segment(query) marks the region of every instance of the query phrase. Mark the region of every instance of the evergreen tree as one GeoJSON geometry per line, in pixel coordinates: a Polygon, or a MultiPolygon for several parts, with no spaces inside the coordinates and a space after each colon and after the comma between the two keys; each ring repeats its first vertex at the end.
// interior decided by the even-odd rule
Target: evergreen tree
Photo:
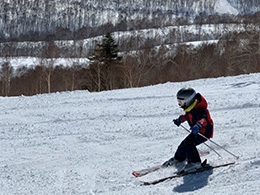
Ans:
{"type": "Polygon", "coordinates": [[[90,68],[91,76],[97,91],[105,90],[109,90],[117,88],[118,82],[117,84],[119,73],[119,67],[118,65],[120,64],[121,58],[118,54],[119,50],[118,51],[118,46],[113,38],[110,33],[107,33],[105,37],[103,39],[101,44],[97,44],[94,55],[89,59],[93,61],[92,62],[90,68]]]}
{"type": "Polygon", "coordinates": [[[100,57],[101,61],[108,65],[108,66],[114,62],[117,62],[121,60],[121,57],[118,56],[118,51],[119,53],[118,46],[113,38],[110,33],[107,33],[102,42],[102,44],[98,44],[98,47],[101,52],[100,55],[101,55],[100,57]]]}

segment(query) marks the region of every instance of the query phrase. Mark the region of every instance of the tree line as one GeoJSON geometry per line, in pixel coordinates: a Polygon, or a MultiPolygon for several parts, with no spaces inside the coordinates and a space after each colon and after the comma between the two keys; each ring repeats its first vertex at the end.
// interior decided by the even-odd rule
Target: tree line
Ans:
{"type": "Polygon", "coordinates": [[[252,26],[258,25],[259,21],[260,12],[255,13],[255,14],[242,16],[241,14],[236,16],[227,14],[221,15],[216,14],[214,15],[206,16],[202,13],[197,15],[193,20],[189,14],[175,18],[169,19],[156,17],[149,20],[146,18],[140,18],[133,21],[122,21],[118,24],[107,23],[95,28],[92,34],[92,27],[85,26],[77,32],[73,32],[68,29],[59,27],[51,34],[44,34],[45,38],[37,38],[36,34],[32,32],[14,39],[9,39],[0,41],[0,56],[3,57],[7,55],[15,57],[20,56],[25,56],[42,57],[42,53],[46,50],[50,42],[55,42],[59,48],[60,52],[60,57],[70,58],[73,57],[85,57],[93,54],[95,42],[99,41],[100,37],[99,35],[104,35],[107,33],[112,33],[118,44],[121,52],[148,48],[150,48],[164,44],[171,44],[183,42],[220,39],[218,38],[227,33],[227,31],[243,31],[245,26],[253,25],[252,26]],[[169,21],[162,28],[162,21],[169,21]]]}
{"type": "Polygon", "coordinates": [[[247,31],[238,33],[234,32],[228,34],[215,43],[205,43],[199,46],[195,46],[186,44],[178,44],[170,46],[163,45],[159,47],[149,48],[141,50],[128,52],[120,52],[114,39],[109,32],[104,36],[101,42],[97,44],[93,56],[89,57],[91,63],[84,66],[75,63],[71,66],[54,66],[54,62],[59,58],[59,49],[54,43],[50,43],[44,55],[49,58],[43,58],[33,67],[21,67],[14,71],[10,64],[10,58],[7,57],[1,64],[0,73],[0,95],[4,96],[31,95],[54,92],[80,90],[99,91],[143,86],[171,81],[171,82],[184,81],[193,79],[226,76],[256,72],[260,72],[260,36],[258,31],[247,31]]]}
{"type": "MultiPolygon", "coordinates": [[[[86,38],[105,34],[109,28],[109,32],[134,30],[152,28],[156,26],[161,27],[174,23],[175,16],[182,16],[186,13],[195,15],[197,12],[196,5],[197,1],[186,0],[178,1],[166,0],[162,1],[158,0],[143,0],[142,2],[135,0],[130,1],[126,0],[121,1],[115,0],[58,0],[54,1],[50,0],[32,0],[28,1],[22,0],[1,0],[0,5],[1,20],[0,27],[0,40],[17,41],[29,41],[71,40],[86,38]]],[[[199,9],[207,13],[215,14],[214,7],[216,0],[204,0],[203,5],[201,2],[199,9]]],[[[254,5],[244,3],[244,8],[250,13],[253,5],[257,7],[258,3],[254,1],[254,5]]]]}

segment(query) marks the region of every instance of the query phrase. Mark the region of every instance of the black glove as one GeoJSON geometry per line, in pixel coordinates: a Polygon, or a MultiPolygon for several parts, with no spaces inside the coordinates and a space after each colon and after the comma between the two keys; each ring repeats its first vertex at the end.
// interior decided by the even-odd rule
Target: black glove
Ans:
{"type": "Polygon", "coordinates": [[[174,119],[173,121],[175,125],[179,127],[181,123],[183,123],[184,122],[180,116],[178,119],[174,119]]]}

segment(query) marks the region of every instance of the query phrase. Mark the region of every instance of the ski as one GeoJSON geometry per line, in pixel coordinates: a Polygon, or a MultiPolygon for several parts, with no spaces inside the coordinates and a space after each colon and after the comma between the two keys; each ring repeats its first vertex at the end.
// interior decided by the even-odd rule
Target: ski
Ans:
{"type": "Polygon", "coordinates": [[[133,171],[132,174],[133,175],[136,177],[140,177],[146,175],[150,173],[158,170],[164,167],[161,166],[163,165],[159,165],[157,166],[156,166],[145,169],[137,171],[133,171]]]}
{"type": "MultiPolygon", "coordinates": [[[[148,168],[137,171],[133,171],[132,174],[133,176],[137,177],[141,177],[150,173],[160,170],[161,168],[165,168],[161,165],[156,165],[158,166],[155,166],[148,168]]],[[[209,152],[207,151],[199,151],[199,153],[201,157],[209,154],[209,152]]]]}
{"type": "Polygon", "coordinates": [[[235,162],[230,162],[232,163],[229,163],[217,165],[212,166],[207,164],[203,167],[197,170],[190,172],[183,172],[179,173],[169,176],[159,179],[151,181],[141,181],[141,185],[154,185],[165,181],[168,180],[175,178],[181,177],[186,175],[193,174],[201,172],[208,170],[210,170],[221,167],[229,166],[235,164],[235,162]]]}

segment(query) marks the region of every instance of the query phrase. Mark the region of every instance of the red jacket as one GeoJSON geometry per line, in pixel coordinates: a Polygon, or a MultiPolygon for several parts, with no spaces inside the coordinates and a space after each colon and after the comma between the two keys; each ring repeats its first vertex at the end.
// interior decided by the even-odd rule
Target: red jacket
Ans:
{"type": "Polygon", "coordinates": [[[213,136],[213,128],[214,124],[209,112],[207,108],[207,102],[203,96],[201,94],[197,93],[194,98],[195,100],[195,102],[189,106],[189,107],[184,110],[186,112],[185,115],[182,115],[180,116],[183,121],[187,121],[190,126],[191,127],[195,125],[196,123],[200,123],[201,124],[203,128],[199,131],[208,138],[212,138],[213,136]]]}

